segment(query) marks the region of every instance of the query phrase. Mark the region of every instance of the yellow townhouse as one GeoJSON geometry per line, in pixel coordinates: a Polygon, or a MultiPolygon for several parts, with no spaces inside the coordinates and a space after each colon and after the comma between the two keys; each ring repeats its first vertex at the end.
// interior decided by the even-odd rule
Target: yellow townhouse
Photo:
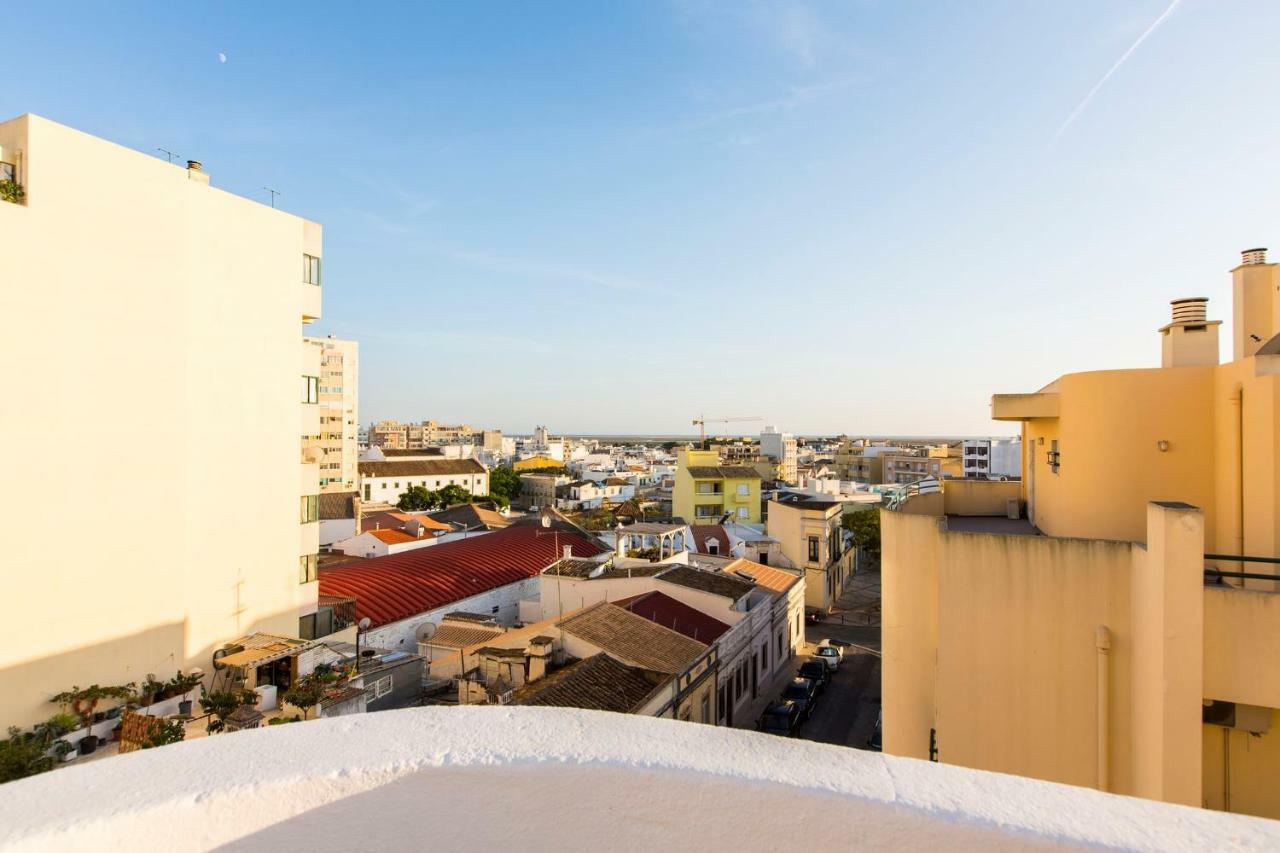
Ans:
{"type": "Polygon", "coordinates": [[[672,500],[672,515],[692,524],[714,524],[727,515],[735,522],[757,525],[761,519],[761,475],[753,466],[721,464],[718,451],[685,449],[677,452],[677,468],[672,500]]]}

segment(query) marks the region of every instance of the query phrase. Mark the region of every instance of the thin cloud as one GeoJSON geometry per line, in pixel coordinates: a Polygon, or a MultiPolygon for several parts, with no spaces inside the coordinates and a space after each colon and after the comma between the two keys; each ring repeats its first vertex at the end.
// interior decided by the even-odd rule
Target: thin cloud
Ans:
{"type": "Polygon", "coordinates": [[[1050,145],[1055,144],[1062,135],[1083,112],[1101,89],[1118,70],[1133,54],[1137,49],[1177,8],[1182,0],[1173,0],[1170,4],[1134,42],[1092,88],[1062,124],[1052,138],[1050,145]]]}
{"type": "Polygon", "coordinates": [[[791,110],[830,94],[850,88],[861,81],[857,78],[846,78],[807,86],[794,87],[784,96],[730,108],[709,114],[688,124],[687,129],[693,130],[706,128],[727,121],[751,116],[791,110]]]}

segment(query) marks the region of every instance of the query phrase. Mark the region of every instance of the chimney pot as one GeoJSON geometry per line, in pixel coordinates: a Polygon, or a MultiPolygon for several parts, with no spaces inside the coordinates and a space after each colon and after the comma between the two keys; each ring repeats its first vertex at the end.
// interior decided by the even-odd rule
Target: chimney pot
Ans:
{"type": "Polygon", "coordinates": [[[1242,253],[1242,265],[1255,265],[1267,263],[1266,256],[1267,249],[1263,247],[1244,250],[1242,253]]]}
{"type": "Polygon", "coordinates": [[[573,559],[573,549],[571,545],[564,545],[562,550],[563,558],[566,559],[573,559]]]}
{"type": "Polygon", "coordinates": [[[192,171],[203,171],[202,163],[197,160],[187,160],[187,168],[192,171]]]}
{"type": "Polygon", "coordinates": [[[1172,311],[1171,323],[1179,325],[1204,325],[1207,321],[1207,307],[1208,299],[1204,297],[1179,298],[1171,301],[1172,311]]]}

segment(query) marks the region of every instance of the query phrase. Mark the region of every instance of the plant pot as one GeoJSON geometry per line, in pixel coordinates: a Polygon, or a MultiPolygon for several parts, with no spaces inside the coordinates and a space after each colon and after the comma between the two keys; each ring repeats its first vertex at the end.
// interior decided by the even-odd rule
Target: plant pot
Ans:
{"type": "Polygon", "coordinates": [[[178,704],[178,709],[179,715],[188,717],[191,716],[193,705],[193,701],[188,699],[189,700],[181,700],[178,704]]]}
{"type": "Polygon", "coordinates": [[[78,744],[78,750],[80,755],[89,755],[96,751],[98,745],[99,739],[96,735],[90,734],[80,740],[78,744]]]}

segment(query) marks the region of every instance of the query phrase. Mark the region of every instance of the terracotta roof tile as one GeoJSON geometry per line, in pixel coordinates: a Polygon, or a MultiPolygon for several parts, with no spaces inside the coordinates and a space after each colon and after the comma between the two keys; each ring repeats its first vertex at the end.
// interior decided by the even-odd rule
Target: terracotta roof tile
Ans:
{"type": "Polygon", "coordinates": [[[628,713],[638,710],[656,691],[672,679],[669,675],[625,665],[602,653],[573,663],[537,681],[524,686],[514,694],[512,702],[517,705],[550,706],[628,713]]]}
{"type": "Polygon", "coordinates": [[[749,593],[754,586],[751,582],[719,572],[701,570],[686,566],[679,565],[658,576],[659,580],[729,598],[735,601],[749,593]]]}
{"type": "Polygon", "coordinates": [[[681,672],[707,650],[707,644],[691,639],[613,604],[602,602],[565,619],[558,623],[562,631],[585,641],[623,662],[646,669],[673,674],[681,672]]]}
{"type": "Polygon", "coordinates": [[[364,461],[358,463],[359,474],[363,477],[376,477],[465,474],[478,474],[487,473],[484,467],[477,459],[460,459],[392,460],[382,462],[364,461]]]}

